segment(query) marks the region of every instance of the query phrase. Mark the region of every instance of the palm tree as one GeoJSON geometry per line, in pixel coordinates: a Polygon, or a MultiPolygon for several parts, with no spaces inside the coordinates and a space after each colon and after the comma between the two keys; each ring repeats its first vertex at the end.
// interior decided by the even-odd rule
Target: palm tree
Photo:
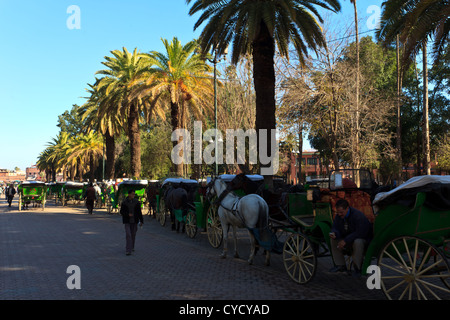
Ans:
{"type": "MultiPolygon", "coordinates": [[[[149,70],[150,76],[145,83],[136,87],[133,97],[141,98],[144,97],[151,97],[153,109],[160,117],[164,118],[164,110],[163,106],[167,104],[170,108],[172,130],[186,128],[189,119],[193,116],[197,119],[203,119],[205,113],[211,115],[212,111],[211,103],[213,95],[210,73],[211,69],[205,62],[204,57],[197,52],[198,44],[195,40],[182,45],[175,36],[170,43],[167,39],[162,39],[165,49],[164,53],[154,51],[148,54],[148,57],[152,66],[149,70]]],[[[175,170],[178,176],[183,176],[183,164],[177,164],[175,170]]],[[[179,143],[174,140],[174,146],[179,143]]]]}
{"type": "Polygon", "coordinates": [[[434,38],[433,49],[433,55],[436,63],[444,51],[450,35],[450,4],[448,1],[436,0],[388,0],[383,3],[383,10],[380,25],[380,29],[377,33],[378,37],[386,43],[392,43],[397,35],[400,34],[400,40],[404,45],[403,57],[407,62],[412,56],[416,56],[423,46],[424,41],[426,41],[430,38],[434,38]]]}
{"type": "Polygon", "coordinates": [[[80,109],[81,116],[83,123],[88,124],[87,130],[92,129],[102,134],[105,138],[106,158],[106,170],[105,174],[107,179],[114,179],[115,173],[115,138],[119,136],[126,122],[114,112],[103,112],[103,108],[107,110],[109,105],[113,106],[117,105],[116,102],[112,101],[110,96],[107,96],[103,90],[98,90],[97,85],[98,81],[93,85],[88,84],[90,88],[87,90],[90,94],[86,103],[80,109]]]}
{"type": "MultiPolygon", "coordinates": [[[[276,128],[275,111],[275,75],[274,66],[275,44],[281,56],[288,56],[289,43],[292,42],[302,63],[310,47],[314,50],[320,46],[326,46],[322,30],[317,20],[323,22],[315,6],[319,6],[335,12],[340,11],[340,3],[336,0],[313,1],[301,0],[281,0],[277,1],[255,0],[232,1],[228,0],[211,0],[207,1],[199,0],[187,0],[188,4],[193,3],[188,14],[193,15],[203,12],[193,28],[197,29],[201,24],[206,23],[200,37],[200,43],[204,53],[211,49],[221,56],[232,42],[232,54],[231,63],[236,64],[240,57],[248,53],[252,54],[254,68],[253,73],[256,96],[256,115],[255,128],[258,133],[259,150],[261,150],[261,129],[271,130],[276,128]]],[[[265,175],[265,182],[272,188],[272,175],[265,175]]],[[[267,150],[271,149],[271,139],[267,139],[267,150]]]]}
{"type": "Polygon", "coordinates": [[[56,173],[61,170],[63,173],[63,180],[66,180],[66,168],[70,168],[70,164],[67,163],[65,155],[65,150],[68,146],[71,137],[69,133],[65,131],[60,131],[57,137],[52,139],[52,142],[48,143],[48,148],[50,153],[49,160],[53,161],[54,165],[52,181],[56,181],[56,173]]]}
{"type": "Polygon", "coordinates": [[[136,48],[131,54],[125,47],[122,51],[118,50],[111,51],[112,57],[105,57],[106,62],[102,62],[108,69],[97,71],[97,74],[105,75],[97,82],[98,90],[104,90],[105,95],[110,97],[110,101],[114,101],[114,103],[105,104],[98,116],[102,117],[111,113],[127,120],[127,134],[129,138],[131,154],[130,167],[130,173],[133,178],[139,178],[141,170],[141,146],[139,126],[142,113],[148,114],[149,103],[144,99],[130,99],[130,93],[134,86],[141,84],[148,71],[149,64],[149,60],[146,55],[139,53],[136,48]]]}
{"type": "Polygon", "coordinates": [[[36,166],[41,172],[45,172],[45,181],[47,182],[52,181],[54,164],[52,160],[51,159],[51,152],[52,152],[50,148],[47,148],[39,154],[36,164],[36,166]]]}
{"type": "MultiPolygon", "coordinates": [[[[81,168],[85,168],[87,164],[89,164],[90,176],[89,178],[92,183],[95,177],[95,171],[98,165],[98,161],[103,155],[103,139],[98,134],[93,131],[90,131],[86,134],[81,134],[70,141],[69,147],[66,151],[67,161],[76,160],[78,164],[81,168]]],[[[79,172],[80,182],[82,179],[82,175],[84,170],[80,170],[79,172]]]]}
{"type": "Polygon", "coordinates": [[[436,0],[388,0],[383,3],[383,10],[380,25],[380,29],[377,33],[377,37],[382,40],[385,45],[391,44],[398,36],[403,46],[403,68],[409,65],[418,52],[422,49],[423,59],[423,102],[423,117],[424,129],[423,133],[424,155],[424,168],[427,174],[431,174],[430,161],[430,149],[429,130],[428,107],[427,44],[429,38],[434,37],[433,52],[435,63],[439,61],[440,56],[449,40],[450,28],[450,5],[448,1],[436,0]]]}

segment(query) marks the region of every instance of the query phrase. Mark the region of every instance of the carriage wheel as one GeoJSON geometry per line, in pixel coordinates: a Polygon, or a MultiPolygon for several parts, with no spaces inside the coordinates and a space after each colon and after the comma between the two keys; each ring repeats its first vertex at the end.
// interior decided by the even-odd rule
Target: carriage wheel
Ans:
{"type": "Polygon", "coordinates": [[[159,207],[157,211],[156,212],[156,217],[157,221],[162,225],[160,226],[164,226],[166,221],[166,210],[165,206],[164,199],[160,199],[159,207]]]}
{"type": "Polygon", "coordinates": [[[186,233],[190,238],[194,238],[196,236],[197,230],[197,224],[196,215],[194,211],[190,210],[187,215],[186,218],[186,223],[185,227],[186,229],[186,233]]]}
{"type": "Polygon", "coordinates": [[[416,237],[408,236],[396,238],[387,243],[381,252],[378,258],[378,265],[380,269],[381,277],[381,286],[384,293],[388,299],[406,299],[410,300],[435,299],[450,299],[450,294],[449,285],[450,269],[447,261],[445,257],[439,249],[429,242],[416,237]]]}
{"type": "Polygon", "coordinates": [[[304,284],[310,281],[314,277],[317,267],[317,256],[310,241],[303,235],[299,233],[295,233],[290,235],[286,241],[283,248],[283,259],[285,268],[289,276],[296,282],[300,284],[304,284]]]}
{"type": "Polygon", "coordinates": [[[211,204],[208,210],[207,215],[207,233],[209,242],[214,248],[218,248],[222,244],[223,236],[223,232],[219,216],[218,215],[217,210],[215,206],[211,204]]]}

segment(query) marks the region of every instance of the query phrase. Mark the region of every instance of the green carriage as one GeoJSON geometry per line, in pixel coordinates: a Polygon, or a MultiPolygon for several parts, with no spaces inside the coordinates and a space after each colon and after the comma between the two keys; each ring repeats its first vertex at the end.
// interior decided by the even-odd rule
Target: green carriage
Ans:
{"type": "Polygon", "coordinates": [[[28,205],[31,204],[35,207],[40,206],[45,211],[45,206],[48,186],[44,182],[36,181],[24,181],[18,186],[19,202],[19,211],[25,208],[28,208],[28,205]]]}
{"type": "MultiPolygon", "coordinates": [[[[435,176],[417,177],[388,193],[381,193],[374,200],[377,210],[373,211],[372,203],[367,201],[371,196],[357,188],[365,186],[362,179],[345,188],[342,183],[343,173],[334,171],[330,180],[330,185],[335,184],[336,190],[331,189],[324,193],[321,189],[321,196],[314,200],[313,189],[308,193],[289,195],[289,214],[291,224],[279,225],[282,229],[291,231],[289,237],[285,240],[283,250],[283,259],[286,271],[293,280],[300,284],[308,283],[316,274],[318,257],[329,256],[331,251],[329,234],[334,216],[334,205],[339,198],[345,198],[351,205],[364,213],[373,224],[374,239],[368,244],[361,271],[363,275],[368,275],[368,269],[377,270],[383,292],[390,299],[405,299],[450,298],[449,282],[448,247],[450,239],[450,182],[449,177],[439,178],[435,176]],[[436,194],[444,194],[443,200],[440,208],[436,208],[436,194]],[[436,189],[430,189],[430,185],[435,186],[436,189]]],[[[353,178],[363,178],[363,172],[358,172],[353,178]]],[[[351,258],[347,261],[351,266],[351,258]]]]}
{"type": "Polygon", "coordinates": [[[63,206],[67,205],[69,201],[71,201],[77,204],[79,204],[82,200],[88,184],[83,182],[77,182],[67,181],[62,188],[61,193],[62,196],[61,201],[63,206]]]}
{"type": "Polygon", "coordinates": [[[121,204],[127,196],[130,190],[134,190],[136,199],[141,202],[141,206],[142,214],[147,214],[148,210],[147,192],[148,182],[147,180],[125,180],[117,185],[117,190],[115,190],[114,185],[108,186],[106,191],[107,197],[107,209],[108,213],[120,212],[120,208],[121,204]]]}
{"type": "Polygon", "coordinates": [[[158,180],[149,180],[148,183],[147,192],[148,214],[153,216],[153,218],[157,218],[158,207],[159,201],[158,201],[160,189],[161,187],[161,182],[158,180]]]}
{"type": "Polygon", "coordinates": [[[105,193],[105,202],[106,208],[108,213],[111,214],[117,211],[118,208],[116,195],[114,183],[106,183],[104,189],[105,187],[104,195],[105,193]]]}
{"type": "Polygon", "coordinates": [[[58,181],[49,184],[49,192],[48,192],[50,196],[54,197],[55,201],[55,205],[58,205],[58,201],[62,203],[63,193],[63,191],[62,193],[65,184],[66,183],[62,181],[58,181]]]}
{"type": "Polygon", "coordinates": [[[200,194],[197,189],[199,185],[198,181],[191,179],[178,178],[172,177],[174,178],[168,178],[163,181],[156,195],[156,219],[163,227],[169,215],[169,211],[166,206],[165,197],[166,192],[170,187],[183,188],[190,194],[192,194],[192,190],[194,190],[193,196],[189,204],[190,207],[186,216],[183,216],[182,210],[174,210],[175,220],[186,223],[186,231],[189,237],[194,238],[197,231],[197,227],[203,227],[203,213],[200,194]],[[196,213],[198,210],[198,217],[196,213]],[[198,205],[198,209],[194,209],[197,207],[198,205]]]}

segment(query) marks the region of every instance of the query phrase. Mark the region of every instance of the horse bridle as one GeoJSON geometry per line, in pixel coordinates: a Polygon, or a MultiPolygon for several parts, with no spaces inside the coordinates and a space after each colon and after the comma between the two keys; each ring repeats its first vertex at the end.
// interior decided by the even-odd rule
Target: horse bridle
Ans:
{"type": "MultiPolygon", "coordinates": [[[[212,204],[216,206],[220,206],[226,210],[235,213],[239,213],[238,210],[234,210],[233,208],[227,208],[222,204],[222,200],[233,190],[228,186],[227,187],[217,198],[212,204]]],[[[214,186],[215,179],[208,184],[208,189],[211,188],[215,187],[214,186]]],[[[241,198],[242,197],[238,197],[237,201],[233,204],[233,207],[237,207],[237,205],[239,202],[241,198]]],[[[211,200],[209,197],[209,192],[207,192],[209,202],[211,200]]],[[[215,191],[217,194],[216,190],[215,191]]]]}

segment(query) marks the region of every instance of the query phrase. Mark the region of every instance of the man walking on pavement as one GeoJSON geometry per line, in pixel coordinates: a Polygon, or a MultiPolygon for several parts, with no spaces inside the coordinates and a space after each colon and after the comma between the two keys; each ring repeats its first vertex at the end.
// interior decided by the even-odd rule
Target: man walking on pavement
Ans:
{"type": "Polygon", "coordinates": [[[9,188],[6,189],[7,202],[8,202],[10,208],[13,199],[16,192],[16,191],[13,184],[10,184],[9,188]]]}
{"type": "Polygon", "coordinates": [[[91,214],[93,213],[94,204],[97,196],[94,188],[92,182],[91,182],[88,187],[86,191],[85,197],[86,201],[86,206],[88,210],[88,213],[91,214]]]}
{"type": "Polygon", "coordinates": [[[126,199],[122,202],[120,210],[120,214],[122,215],[123,223],[125,227],[126,237],[126,255],[130,255],[132,251],[134,251],[136,232],[137,234],[138,221],[141,227],[143,223],[143,218],[141,210],[141,203],[135,197],[135,190],[130,190],[126,199]]]}

